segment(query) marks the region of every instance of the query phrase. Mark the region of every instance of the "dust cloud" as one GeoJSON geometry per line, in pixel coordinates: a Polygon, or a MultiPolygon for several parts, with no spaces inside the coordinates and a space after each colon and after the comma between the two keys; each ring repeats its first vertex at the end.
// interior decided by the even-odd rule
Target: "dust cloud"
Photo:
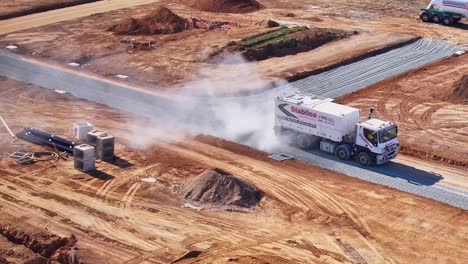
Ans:
{"type": "Polygon", "coordinates": [[[287,85],[286,81],[273,83],[269,80],[262,78],[256,69],[255,64],[249,63],[239,54],[230,54],[216,64],[209,64],[200,69],[191,81],[175,90],[174,102],[171,106],[170,115],[158,112],[155,119],[139,118],[127,122],[127,126],[135,135],[134,147],[143,148],[150,145],[153,140],[172,141],[178,141],[188,137],[200,134],[210,135],[244,144],[265,151],[271,151],[280,144],[274,133],[274,96],[270,93],[249,94],[245,91],[266,89],[281,85],[287,85]]]}

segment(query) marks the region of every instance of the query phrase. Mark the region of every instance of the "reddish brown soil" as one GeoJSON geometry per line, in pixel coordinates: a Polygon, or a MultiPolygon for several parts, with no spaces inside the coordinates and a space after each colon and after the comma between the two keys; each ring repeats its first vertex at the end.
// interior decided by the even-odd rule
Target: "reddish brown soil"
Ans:
{"type": "Polygon", "coordinates": [[[46,264],[47,259],[34,252],[28,248],[20,244],[16,244],[10,241],[4,237],[0,235],[0,264],[22,264],[27,263],[42,264],[46,264]]]}
{"type": "Polygon", "coordinates": [[[189,179],[182,187],[180,191],[183,198],[204,206],[216,206],[221,205],[246,207],[247,208],[255,207],[260,200],[262,196],[261,192],[254,186],[220,169],[216,168],[214,169],[210,169],[195,177],[189,179]]]}
{"type": "Polygon", "coordinates": [[[102,0],[10,0],[6,1],[0,1],[0,20],[23,16],[36,13],[41,12],[62,8],[88,3],[100,1],[102,0]]]}
{"type": "MultiPolygon", "coordinates": [[[[176,144],[155,139],[147,142],[145,150],[132,147],[132,141],[141,136],[137,131],[152,126],[171,130],[161,123],[144,120],[137,130],[132,129],[138,117],[103,106],[51,91],[1,78],[0,83],[0,111],[13,130],[18,131],[27,125],[36,126],[59,135],[71,137],[72,122],[87,120],[117,137],[116,153],[120,159],[113,163],[99,162],[95,173],[84,174],[73,169],[73,163],[70,159],[22,166],[18,165],[4,153],[0,154],[0,208],[2,216],[12,216],[16,221],[31,225],[47,233],[65,237],[75,234],[77,238],[78,256],[83,263],[169,263],[186,255],[179,263],[224,263],[228,260],[238,263],[308,263],[328,260],[332,263],[463,263],[468,253],[463,247],[468,241],[463,228],[468,225],[468,212],[424,198],[366,182],[297,161],[276,162],[268,158],[267,154],[241,145],[210,137],[182,140],[176,144]],[[195,210],[182,207],[185,201],[171,192],[170,185],[180,184],[209,168],[217,167],[257,187],[265,193],[255,212],[195,210]],[[141,178],[156,177],[156,183],[141,182],[141,178]]],[[[18,150],[34,151],[43,148],[21,141],[11,144],[6,131],[0,129],[0,147],[3,153],[18,150]]],[[[9,224],[0,220],[1,225],[9,224]]]]}
{"type": "Polygon", "coordinates": [[[160,7],[140,19],[136,18],[130,18],[123,21],[109,28],[109,31],[113,31],[115,34],[124,35],[144,35],[167,34],[172,34],[180,32],[186,28],[188,24],[188,20],[180,17],[167,8],[163,7],[160,7]]]}
{"type": "Polygon", "coordinates": [[[246,13],[251,12],[258,11],[261,7],[260,3],[255,0],[180,0],[178,1],[190,7],[200,10],[209,12],[222,13],[246,13]]]}
{"type": "Polygon", "coordinates": [[[333,1],[325,0],[297,0],[293,1],[275,0],[265,0],[261,2],[270,7],[294,9],[299,10],[306,10],[309,12],[314,12],[319,10],[329,15],[334,15],[345,16],[357,19],[363,18],[365,19],[384,16],[395,17],[416,18],[419,14],[421,8],[425,8],[429,4],[430,0],[387,0],[383,1],[369,0],[337,0],[333,1]]]}
{"type": "MultiPolygon", "coordinates": [[[[53,260],[56,261],[61,260],[60,263],[65,264],[71,263],[69,254],[71,249],[76,243],[76,239],[73,235],[69,238],[62,238],[45,230],[20,221],[18,222],[19,219],[4,214],[0,216],[0,257],[2,257],[9,263],[21,263],[42,264],[49,263],[53,260]]],[[[4,200],[7,196],[2,193],[2,197],[4,200]]]]}
{"type": "Polygon", "coordinates": [[[362,109],[363,119],[371,106],[376,107],[376,113],[377,117],[395,121],[399,126],[401,149],[403,153],[425,159],[430,159],[464,167],[468,166],[468,106],[462,103],[466,102],[463,92],[464,77],[468,69],[468,55],[454,57],[431,64],[402,74],[341,98],[339,102],[348,104],[362,109]]]}
{"type": "Polygon", "coordinates": [[[468,75],[464,75],[464,76],[460,78],[461,79],[454,83],[453,88],[453,92],[447,96],[448,100],[450,100],[456,103],[468,104],[468,75]]]}
{"type": "Polygon", "coordinates": [[[223,56],[230,53],[240,53],[249,61],[259,61],[268,59],[274,57],[283,57],[309,51],[326,44],[327,43],[349,37],[358,33],[356,32],[348,32],[334,29],[316,28],[284,35],[295,42],[291,47],[291,42],[285,41],[287,40],[265,45],[261,43],[254,46],[249,46],[237,45],[233,43],[214,53],[209,58],[216,61],[222,59],[223,56]]]}

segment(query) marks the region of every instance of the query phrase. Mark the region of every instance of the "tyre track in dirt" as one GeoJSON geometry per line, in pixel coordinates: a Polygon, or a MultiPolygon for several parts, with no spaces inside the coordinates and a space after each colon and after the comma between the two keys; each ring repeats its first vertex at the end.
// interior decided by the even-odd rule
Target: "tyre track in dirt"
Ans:
{"type": "Polygon", "coordinates": [[[132,185],[124,195],[121,200],[120,204],[120,208],[123,209],[127,208],[127,207],[131,206],[133,200],[138,190],[141,186],[142,184],[137,182],[132,185]]]}
{"type": "MultiPolygon", "coordinates": [[[[263,170],[265,171],[264,175],[274,175],[275,181],[282,180],[288,183],[288,189],[284,190],[283,194],[288,195],[288,193],[300,193],[300,189],[305,190],[312,195],[312,198],[306,197],[302,191],[302,196],[296,197],[300,200],[307,201],[309,205],[316,203],[326,212],[329,212],[331,216],[338,218],[343,218],[367,241],[369,246],[384,259],[384,253],[382,248],[373,237],[371,229],[363,218],[355,214],[349,204],[348,200],[325,191],[320,186],[310,184],[310,179],[299,177],[289,177],[288,175],[275,173],[276,169],[269,164],[264,163],[262,167],[255,169],[255,173],[260,173],[261,176],[263,170]],[[297,190],[290,188],[294,186],[297,190]]],[[[249,164],[249,158],[231,153],[227,151],[204,144],[200,150],[200,142],[185,141],[183,145],[184,149],[191,150],[195,150],[205,156],[212,157],[218,159],[227,159],[228,156],[232,157],[233,154],[236,158],[236,163],[229,164],[235,166],[245,169],[245,164],[249,164]]],[[[268,189],[272,189],[271,183],[266,183],[260,186],[268,186],[268,189]]],[[[277,185],[273,188],[282,188],[277,185]]],[[[254,170],[251,168],[246,168],[250,171],[254,170]]],[[[285,200],[289,201],[287,197],[285,200]]],[[[262,164],[258,162],[256,164],[262,164]]]]}
{"type": "MultiPolygon", "coordinates": [[[[44,195],[37,195],[41,192],[40,188],[29,185],[29,188],[35,193],[24,193],[19,196],[12,191],[8,192],[2,189],[2,193],[6,193],[27,204],[31,204],[33,209],[43,203],[42,199],[47,199],[50,208],[56,208],[54,214],[59,215],[63,212],[65,212],[64,206],[70,206],[72,203],[76,209],[85,209],[89,216],[88,225],[91,226],[93,231],[103,237],[115,241],[119,241],[126,245],[141,248],[145,250],[154,250],[161,247],[160,245],[143,240],[128,232],[120,230],[122,226],[116,228],[115,223],[118,220],[109,221],[109,216],[105,212],[99,211],[95,208],[89,207],[77,201],[66,198],[54,197],[53,193],[51,198],[44,198],[44,195]],[[71,202],[64,202],[63,199],[69,200],[71,202]],[[104,217],[101,215],[107,215],[104,217]]],[[[16,188],[20,190],[22,185],[23,189],[28,183],[23,180],[16,180],[21,182],[21,185],[16,188]]],[[[59,184],[63,190],[68,187],[65,185],[59,184]]],[[[70,212],[72,211],[69,207],[66,211],[70,212]]],[[[7,182],[18,184],[8,180],[7,182]]],[[[127,225],[127,229],[131,227],[127,225]]],[[[86,196],[80,196],[83,198],[86,196]]]]}
{"type": "MultiPolygon", "coordinates": [[[[354,229],[368,241],[375,253],[379,255],[384,259],[383,255],[382,248],[373,238],[369,227],[362,218],[357,216],[343,204],[346,204],[345,199],[341,199],[322,190],[319,187],[311,185],[308,179],[303,179],[300,177],[289,177],[289,175],[276,173],[275,168],[265,162],[264,166],[256,168],[256,174],[259,176],[252,180],[256,182],[258,186],[263,186],[269,192],[273,190],[276,195],[284,195],[275,197],[289,203],[293,203],[305,210],[310,209],[313,204],[317,204],[323,210],[330,213],[330,216],[337,218],[344,218],[350,225],[354,229]],[[260,183],[258,181],[262,170],[265,170],[265,175],[274,175],[274,181],[279,181],[279,184],[274,183],[272,179],[265,180],[260,183]],[[281,185],[281,181],[288,182],[288,184],[281,185]],[[296,201],[302,201],[306,203],[300,204],[296,201]],[[291,197],[295,197],[296,200],[291,201],[291,197]],[[302,194],[300,196],[294,195],[298,193],[302,194]],[[287,190],[283,186],[288,186],[287,190]],[[280,189],[281,191],[275,190],[280,189]]],[[[176,151],[183,151],[183,155],[190,156],[191,158],[198,159],[197,154],[191,153],[187,150],[191,150],[197,149],[197,153],[207,156],[222,160],[228,156],[236,155],[236,164],[231,163],[230,165],[244,169],[243,164],[249,164],[249,159],[242,156],[233,154],[208,145],[206,145],[200,150],[200,143],[194,144],[188,142],[183,144],[183,150],[171,148],[176,151]]],[[[221,162],[220,164],[212,164],[216,166],[223,166],[221,162]]],[[[229,171],[236,170],[231,167],[229,171]]],[[[242,173],[240,170],[238,173],[242,173]]]]}

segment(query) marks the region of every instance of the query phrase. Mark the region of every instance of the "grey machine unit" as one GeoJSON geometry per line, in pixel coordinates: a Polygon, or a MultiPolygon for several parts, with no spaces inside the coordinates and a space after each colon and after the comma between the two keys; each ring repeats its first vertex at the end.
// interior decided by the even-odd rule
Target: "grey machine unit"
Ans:
{"type": "Polygon", "coordinates": [[[86,142],[91,145],[94,146],[96,146],[97,142],[97,138],[100,136],[106,136],[108,135],[107,132],[106,132],[102,130],[96,129],[87,133],[87,137],[86,142]]]}
{"type": "Polygon", "coordinates": [[[95,169],[95,159],[96,161],[95,152],[95,148],[92,146],[86,144],[82,144],[82,145],[75,146],[73,150],[74,160],[74,168],[78,170],[83,172],[87,172],[91,171],[95,169]]]}
{"type": "Polygon", "coordinates": [[[114,150],[115,140],[113,136],[111,135],[101,135],[97,137],[96,146],[96,155],[98,159],[105,161],[113,161],[114,159],[114,150]]]}
{"type": "Polygon", "coordinates": [[[82,141],[86,141],[87,139],[87,134],[92,131],[94,130],[94,126],[91,123],[87,122],[78,122],[80,123],[75,123],[73,127],[73,133],[74,137],[82,141]]]}

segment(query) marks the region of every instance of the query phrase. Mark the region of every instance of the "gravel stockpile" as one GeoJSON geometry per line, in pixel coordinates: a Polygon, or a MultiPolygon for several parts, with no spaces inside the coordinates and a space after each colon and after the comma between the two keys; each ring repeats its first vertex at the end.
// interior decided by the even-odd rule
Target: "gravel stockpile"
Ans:
{"type": "Polygon", "coordinates": [[[207,170],[201,174],[191,179],[181,188],[180,192],[183,198],[197,203],[201,205],[230,205],[248,208],[255,207],[260,200],[262,196],[261,192],[254,186],[220,169],[216,168],[207,170]]]}

